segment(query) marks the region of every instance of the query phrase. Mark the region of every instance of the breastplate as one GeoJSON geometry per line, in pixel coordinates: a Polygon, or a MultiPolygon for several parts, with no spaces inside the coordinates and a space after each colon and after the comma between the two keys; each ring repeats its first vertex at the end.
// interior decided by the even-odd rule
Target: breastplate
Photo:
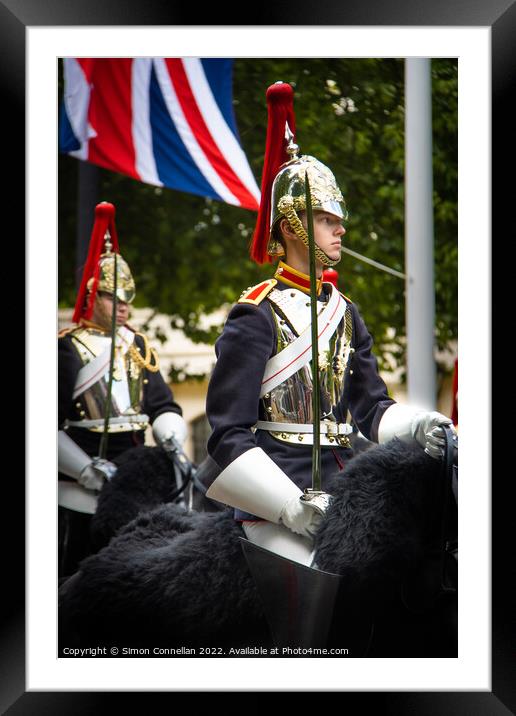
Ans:
{"type": "MultiPolygon", "coordinates": [[[[143,373],[139,365],[131,356],[131,350],[125,350],[118,339],[116,345],[111,397],[110,420],[114,419],[109,427],[109,432],[120,432],[145,428],[148,420],[142,413],[141,404],[143,397],[143,373]],[[142,420],[134,418],[141,415],[142,420]]],[[[109,370],[90,387],[78,396],[75,402],[82,420],[72,424],[79,425],[84,420],[84,427],[96,432],[102,432],[104,428],[103,424],[108,392],[109,370]]],[[[73,333],[71,340],[83,364],[87,364],[111,346],[111,338],[102,332],[89,329],[81,329],[73,333]]]]}
{"type": "MultiPolygon", "coordinates": [[[[352,324],[349,304],[347,304],[346,311],[335,331],[324,343],[319,345],[319,372],[321,420],[336,421],[332,410],[338,402],[344,389],[346,369],[351,351],[352,324]]],[[[272,390],[262,397],[260,410],[263,420],[279,423],[289,423],[308,424],[313,422],[312,397],[313,389],[312,362],[308,362],[303,367],[272,390]]],[[[295,340],[298,336],[311,322],[310,297],[295,288],[281,291],[274,290],[268,298],[277,329],[277,353],[295,340]]],[[[300,440],[297,435],[288,434],[281,439],[291,442],[300,440]]],[[[318,300],[320,316],[324,303],[318,300]]],[[[275,437],[282,437],[274,433],[275,437]]]]}

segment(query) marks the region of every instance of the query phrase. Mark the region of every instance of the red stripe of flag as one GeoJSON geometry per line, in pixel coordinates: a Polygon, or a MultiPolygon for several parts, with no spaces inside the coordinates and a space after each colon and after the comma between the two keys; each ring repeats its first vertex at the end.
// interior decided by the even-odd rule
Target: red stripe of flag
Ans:
{"type": "Polygon", "coordinates": [[[88,82],[91,84],[92,79],[93,69],[95,65],[96,60],[91,58],[76,58],[76,62],[78,63],[82,70],[88,82]]]}
{"type": "Polygon", "coordinates": [[[92,126],[98,132],[97,137],[90,139],[88,160],[103,167],[140,179],[135,167],[135,154],[132,135],[132,59],[119,58],[115,59],[102,59],[95,59],[92,80],[93,84],[89,112],[89,120],[92,126]]]}
{"type": "Polygon", "coordinates": [[[245,187],[228,163],[215,142],[203,118],[193,94],[181,59],[167,58],[165,62],[177,96],[184,114],[197,141],[208,159],[224,183],[243,207],[256,209],[257,203],[256,199],[245,187]]]}

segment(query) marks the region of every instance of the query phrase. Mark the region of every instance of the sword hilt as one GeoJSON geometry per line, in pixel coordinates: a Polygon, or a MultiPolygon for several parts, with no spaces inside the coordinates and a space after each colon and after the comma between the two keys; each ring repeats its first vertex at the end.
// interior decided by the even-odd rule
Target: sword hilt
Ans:
{"type": "Polygon", "coordinates": [[[331,495],[320,490],[315,490],[311,488],[306,488],[299,499],[305,504],[318,512],[322,515],[326,514],[327,509],[331,504],[333,499],[331,495]]]}

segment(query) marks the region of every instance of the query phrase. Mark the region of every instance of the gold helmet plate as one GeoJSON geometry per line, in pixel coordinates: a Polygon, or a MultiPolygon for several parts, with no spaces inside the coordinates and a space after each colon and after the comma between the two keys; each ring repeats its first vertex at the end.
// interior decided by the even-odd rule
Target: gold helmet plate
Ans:
{"type": "MultiPolygon", "coordinates": [[[[111,250],[112,245],[109,239],[109,233],[107,233],[106,240],[106,249],[105,253],[101,254],[99,261],[99,278],[97,291],[102,291],[112,295],[114,294],[114,277],[115,255],[111,250]]],[[[117,280],[117,299],[129,304],[134,300],[135,294],[135,283],[129,267],[127,263],[120,254],[116,254],[117,280]]],[[[90,278],[87,285],[88,290],[92,290],[93,278],[90,278]]]]}
{"type": "MultiPolygon", "coordinates": [[[[269,255],[281,255],[282,247],[275,239],[273,235],[275,226],[281,218],[287,218],[293,229],[305,245],[308,246],[308,236],[297,213],[299,211],[306,210],[305,185],[305,174],[309,177],[312,199],[312,209],[328,212],[343,220],[347,218],[344,199],[331,170],[314,157],[307,155],[303,155],[284,164],[275,178],[272,189],[271,225],[271,235],[269,240],[268,251],[269,255]]],[[[339,260],[331,260],[316,246],[316,256],[324,265],[329,266],[337,264],[339,260]]]]}

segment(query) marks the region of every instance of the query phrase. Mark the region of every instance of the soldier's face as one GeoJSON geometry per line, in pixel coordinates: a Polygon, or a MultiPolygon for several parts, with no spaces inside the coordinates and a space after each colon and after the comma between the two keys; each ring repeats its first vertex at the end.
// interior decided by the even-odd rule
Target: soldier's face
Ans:
{"type": "MultiPolygon", "coordinates": [[[[328,212],[320,210],[313,210],[314,235],[315,243],[332,261],[339,261],[341,257],[341,240],[346,231],[342,225],[340,218],[328,212]]],[[[295,268],[306,273],[309,273],[308,249],[295,232],[285,217],[280,223],[280,227],[286,252],[286,261],[295,268]]],[[[299,211],[299,217],[305,229],[307,228],[306,211],[299,211]]],[[[322,269],[322,263],[316,261],[319,271],[322,269]]]]}
{"type": "MultiPolygon", "coordinates": [[[[314,234],[315,244],[332,260],[336,260],[340,259],[341,253],[341,240],[346,231],[342,225],[340,218],[328,212],[317,210],[313,211],[314,234]]],[[[301,220],[306,229],[306,215],[304,211],[301,220]]]]}
{"type": "MultiPolygon", "coordinates": [[[[110,329],[111,327],[113,308],[113,295],[103,292],[98,292],[96,296],[91,320],[104,328],[110,329]]],[[[117,326],[125,325],[129,317],[129,305],[121,300],[117,300],[116,309],[116,320],[117,326]]]]}

